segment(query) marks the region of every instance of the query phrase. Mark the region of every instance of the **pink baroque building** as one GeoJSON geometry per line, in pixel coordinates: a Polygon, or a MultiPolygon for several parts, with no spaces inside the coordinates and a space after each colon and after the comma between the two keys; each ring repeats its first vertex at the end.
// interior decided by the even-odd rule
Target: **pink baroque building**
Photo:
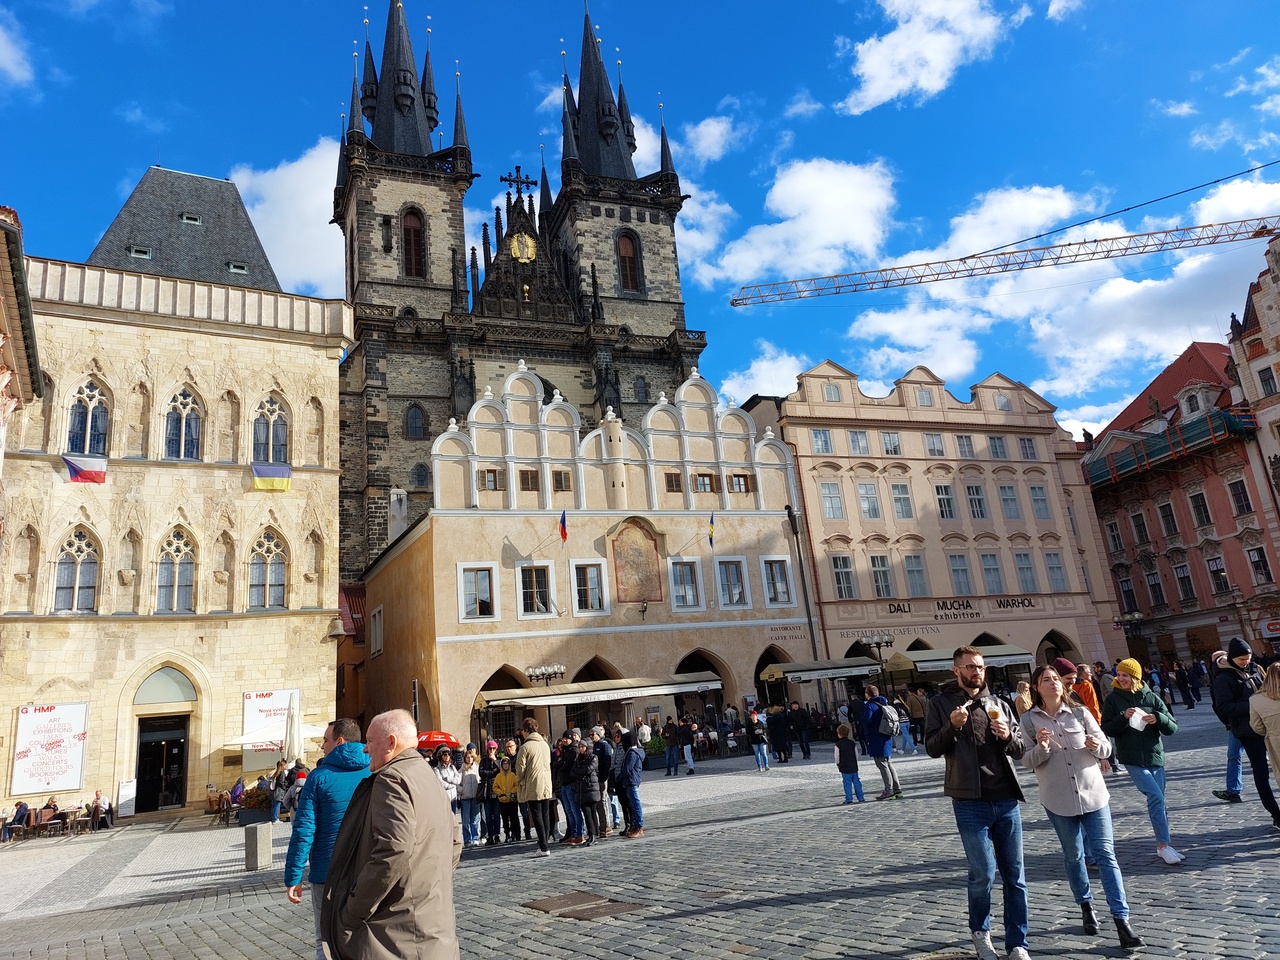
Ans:
{"type": "Polygon", "coordinates": [[[1229,347],[1196,341],[1168,366],[1094,440],[1086,435],[1085,475],[1089,482],[1121,613],[1112,626],[1123,633],[1131,656],[1148,666],[1204,658],[1236,636],[1248,637],[1260,653],[1268,648],[1258,644],[1267,622],[1280,616],[1280,596],[1275,585],[1277,502],[1258,451],[1256,422],[1252,408],[1239,394],[1229,347]]]}

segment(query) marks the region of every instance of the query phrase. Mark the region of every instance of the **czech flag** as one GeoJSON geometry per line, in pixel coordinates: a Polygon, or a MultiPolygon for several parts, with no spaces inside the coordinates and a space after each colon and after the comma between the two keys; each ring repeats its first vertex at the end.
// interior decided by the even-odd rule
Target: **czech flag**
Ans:
{"type": "Polygon", "coordinates": [[[561,516],[558,523],[559,533],[562,543],[567,541],[567,522],[566,511],[562,510],[561,516]]]}
{"type": "Polygon", "coordinates": [[[711,548],[714,549],[715,522],[714,517],[714,511],[710,517],[708,528],[708,537],[711,548]]]}
{"type": "Polygon", "coordinates": [[[107,457],[79,456],[62,456],[63,459],[69,470],[69,482],[103,484],[106,478],[107,457]]]}

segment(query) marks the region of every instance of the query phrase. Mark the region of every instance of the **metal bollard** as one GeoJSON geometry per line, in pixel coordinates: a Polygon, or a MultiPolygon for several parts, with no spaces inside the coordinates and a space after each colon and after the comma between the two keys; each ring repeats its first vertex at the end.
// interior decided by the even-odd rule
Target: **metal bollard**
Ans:
{"type": "Polygon", "coordinates": [[[258,823],[244,827],[245,847],[245,871],[257,871],[271,867],[273,862],[273,831],[271,823],[258,823]]]}

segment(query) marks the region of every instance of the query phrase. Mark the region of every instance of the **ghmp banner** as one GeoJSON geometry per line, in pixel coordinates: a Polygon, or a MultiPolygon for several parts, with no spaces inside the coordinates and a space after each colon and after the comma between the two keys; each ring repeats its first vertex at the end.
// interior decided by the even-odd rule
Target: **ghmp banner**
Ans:
{"type": "Polygon", "coordinates": [[[26,704],[18,707],[18,720],[14,748],[11,788],[12,795],[47,794],[79,791],[83,786],[84,760],[87,737],[88,703],[81,702],[65,704],[26,704]]]}

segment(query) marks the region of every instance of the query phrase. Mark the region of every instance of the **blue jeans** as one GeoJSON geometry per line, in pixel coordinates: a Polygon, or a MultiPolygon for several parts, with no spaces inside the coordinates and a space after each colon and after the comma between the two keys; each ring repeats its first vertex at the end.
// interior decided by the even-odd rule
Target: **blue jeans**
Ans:
{"type": "Polygon", "coordinates": [[[1023,869],[1022,824],[1018,802],[1014,800],[991,802],[953,799],[953,810],[968,864],[969,929],[974,932],[990,930],[991,895],[997,866],[1002,876],[1006,951],[1026,946],[1029,919],[1026,882],[1023,869]]]}
{"type": "Polygon", "coordinates": [[[618,796],[613,792],[608,795],[608,811],[611,817],[613,826],[618,827],[622,818],[620,803],[618,796]]]}
{"type": "Polygon", "coordinates": [[[499,837],[501,825],[501,802],[494,797],[483,801],[486,836],[495,839],[499,837]]]}
{"type": "Polygon", "coordinates": [[[566,835],[580,838],[585,836],[585,821],[580,807],[578,803],[572,786],[562,786],[560,797],[565,816],[566,826],[566,835]]]}
{"type": "Polygon", "coordinates": [[[1242,762],[1241,758],[1242,750],[1241,743],[1232,732],[1228,730],[1227,749],[1226,792],[1239,795],[1242,790],[1242,762]]]}
{"type": "Polygon", "coordinates": [[[753,750],[758,769],[764,770],[769,768],[768,744],[763,743],[752,744],[753,750]]]}
{"type": "Polygon", "coordinates": [[[1261,735],[1252,734],[1240,741],[1243,749],[1250,761],[1255,787],[1263,806],[1272,817],[1280,821],[1280,805],[1278,805],[1270,783],[1270,779],[1266,741],[1261,735]]]}
{"type": "Polygon", "coordinates": [[[898,736],[894,738],[894,747],[902,750],[903,754],[916,751],[916,745],[913,739],[908,726],[904,724],[900,728],[900,732],[898,736]]]}
{"type": "Polygon", "coordinates": [[[631,812],[631,823],[634,828],[643,828],[643,816],[641,803],[637,784],[629,784],[624,785],[621,789],[626,793],[627,799],[631,812]]]}
{"type": "Polygon", "coordinates": [[[810,732],[807,728],[798,732],[798,738],[800,746],[804,759],[810,759],[811,752],[810,739],[810,732]]]}
{"type": "Polygon", "coordinates": [[[474,798],[460,798],[461,827],[465,846],[478,842],[479,838],[479,824],[480,802],[474,798]]]}
{"type": "Polygon", "coordinates": [[[273,823],[278,821],[282,805],[282,801],[272,801],[270,809],[270,819],[273,823]]]}
{"type": "Polygon", "coordinates": [[[689,770],[691,771],[695,768],[693,756],[693,749],[692,745],[684,745],[682,748],[685,760],[689,770]]]}
{"type": "Polygon", "coordinates": [[[1127,764],[1125,770],[1136,787],[1146,796],[1148,813],[1158,845],[1166,845],[1170,843],[1170,834],[1167,811],[1164,797],[1165,791],[1165,772],[1163,767],[1153,768],[1145,768],[1127,764]]]}
{"type": "Polygon", "coordinates": [[[853,801],[855,792],[858,801],[863,802],[865,798],[861,781],[857,772],[851,773],[841,773],[846,804],[853,801]]]}
{"type": "Polygon", "coordinates": [[[666,747],[666,773],[678,773],[679,769],[679,745],[668,743],[666,747]]]}
{"type": "Polygon", "coordinates": [[[1077,816],[1061,816],[1046,810],[1060,841],[1068,882],[1077,903],[1082,904],[1092,901],[1092,894],[1085,861],[1085,846],[1098,867],[1101,881],[1112,916],[1118,919],[1127,919],[1129,912],[1121,873],[1115,857],[1112,823],[1109,807],[1105,806],[1100,810],[1077,816]]]}

